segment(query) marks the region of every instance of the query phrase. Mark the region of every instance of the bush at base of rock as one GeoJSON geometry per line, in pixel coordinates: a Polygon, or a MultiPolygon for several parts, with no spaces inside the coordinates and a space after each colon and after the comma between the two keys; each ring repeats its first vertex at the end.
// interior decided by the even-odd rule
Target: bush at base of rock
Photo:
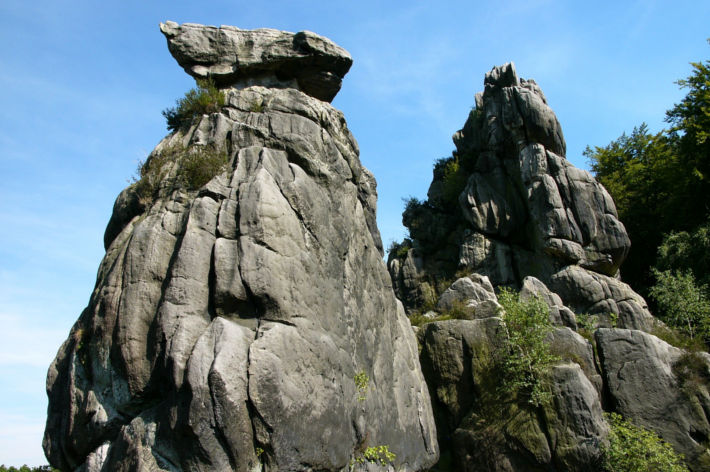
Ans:
{"type": "Polygon", "coordinates": [[[614,413],[604,414],[611,427],[609,438],[609,446],[604,449],[604,471],[609,472],[689,472],[683,461],[683,456],[676,453],[671,446],[654,433],[645,429],[641,428],[626,420],[621,415],[614,413]]]}
{"type": "Polygon", "coordinates": [[[553,328],[549,320],[549,308],[540,298],[533,297],[526,301],[521,301],[518,293],[508,289],[502,289],[498,298],[505,311],[503,318],[508,329],[509,339],[508,347],[509,355],[504,361],[502,366],[505,372],[502,389],[510,393],[515,392],[527,398],[529,403],[539,406],[549,400],[550,394],[544,385],[544,377],[552,366],[559,358],[552,354],[549,343],[545,339],[547,335],[553,328]]]}

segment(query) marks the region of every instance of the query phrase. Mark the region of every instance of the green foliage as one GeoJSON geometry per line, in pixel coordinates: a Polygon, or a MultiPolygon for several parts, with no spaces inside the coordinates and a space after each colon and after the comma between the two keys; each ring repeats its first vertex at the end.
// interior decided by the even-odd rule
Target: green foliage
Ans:
{"type": "Polygon", "coordinates": [[[351,462],[351,469],[355,462],[356,463],[363,464],[367,462],[384,466],[391,464],[395,461],[396,455],[390,451],[388,445],[379,445],[375,446],[367,447],[361,454],[354,458],[353,462],[351,462]]]}
{"type": "Polygon", "coordinates": [[[623,267],[624,278],[634,287],[649,287],[648,269],[664,233],[674,228],[678,223],[678,217],[685,198],[677,190],[684,177],[675,164],[674,145],[664,133],[650,134],[645,123],[633,129],[630,135],[625,134],[605,147],[586,148],[584,152],[596,177],[609,192],[615,202],[619,217],[624,224],[633,243],[633,247],[623,267]]]}
{"type": "Polygon", "coordinates": [[[657,282],[650,290],[651,297],[656,301],[659,309],[659,317],[669,325],[678,329],[692,339],[699,338],[710,344],[710,301],[705,287],[698,286],[693,275],[689,270],[684,272],[676,271],[660,271],[653,269],[657,282]]]}
{"type": "Polygon", "coordinates": [[[617,328],[619,315],[617,313],[611,312],[607,315],[609,316],[610,324],[612,328],[617,328]]]}
{"type": "MultiPolygon", "coordinates": [[[[690,76],[676,83],[688,92],[682,100],[666,113],[666,121],[672,125],[671,130],[650,134],[645,124],[633,130],[629,137],[625,134],[605,147],[587,148],[585,153],[597,178],[607,189],[615,201],[620,218],[627,230],[634,245],[622,270],[625,279],[644,295],[653,282],[649,270],[658,247],[666,234],[692,230],[707,222],[710,208],[710,100],[710,60],[700,63],[692,63],[693,71],[690,76]]],[[[692,259],[693,246],[685,245],[694,238],[679,233],[677,237],[669,236],[664,245],[678,243],[679,258],[673,259],[674,252],[661,256],[661,269],[693,269],[697,277],[705,283],[708,276],[708,252],[694,251],[703,255],[698,259],[692,259]],[[702,273],[695,270],[698,265],[704,266],[702,273]]],[[[708,233],[696,235],[707,247],[708,233]]]]}
{"type": "Polygon", "coordinates": [[[393,463],[396,458],[395,454],[389,451],[389,447],[386,445],[380,445],[366,448],[364,454],[364,458],[368,461],[374,463],[378,463],[383,466],[387,465],[389,463],[393,463]]]}
{"type": "Polygon", "coordinates": [[[420,311],[414,313],[409,317],[410,323],[414,326],[422,326],[428,323],[456,319],[471,319],[471,310],[466,307],[462,301],[455,301],[451,309],[447,310],[433,318],[428,318],[420,311]]]}
{"type": "Polygon", "coordinates": [[[505,393],[516,394],[534,406],[539,406],[546,403],[552,398],[546,383],[546,376],[552,365],[560,359],[551,352],[550,346],[546,339],[547,334],[552,331],[553,327],[549,319],[549,308],[541,299],[534,297],[526,301],[521,301],[518,293],[504,287],[497,298],[505,311],[504,318],[508,331],[508,355],[503,362],[503,382],[501,387],[505,393]]]}
{"type": "Polygon", "coordinates": [[[388,257],[393,257],[398,259],[402,259],[406,257],[409,251],[412,247],[412,242],[410,238],[406,238],[400,243],[395,242],[397,241],[392,241],[389,246],[387,251],[388,257]]]}
{"type": "Polygon", "coordinates": [[[187,148],[179,144],[166,147],[158,153],[153,154],[144,162],[140,162],[137,171],[138,177],[132,177],[133,184],[141,202],[146,205],[154,201],[158,194],[161,182],[168,177],[171,166],[166,164],[177,162],[179,163],[175,184],[183,186],[189,190],[194,190],[200,188],[225,169],[228,163],[228,157],[226,151],[216,149],[212,146],[195,146],[187,148]]]}
{"type": "Polygon", "coordinates": [[[671,345],[680,349],[691,351],[701,351],[706,349],[704,342],[698,338],[693,339],[680,330],[663,324],[659,322],[652,330],[650,333],[671,345]]]}
{"type": "Polygon", "coordinates": [[[652,432],[634,425],[616,413],[605,414],[610,426],[609,445],[603,448],[604,456],[604,471],[609,472],[689,472],[683,461],[683,456],[675,452],[671,446],[652,432]]]}
{"type": "Polygon", "coordinates": [[[662,243],[658,249],[658,258],[655,267],[660,270],[681,270],[690,269],[696,277],[699,284],[708,285],[710,281],[710,222],[706,222],[690,232],[685,231],[673,232],[665,236],[662,243]]]}
{"type": "Polygon", "coordinates": [[[225,169],[228,162],[228,157],[226,151],[220,151],[211,146],[194,146],[184,155],[178,176],[189,190],[194,190],[200,188],[225,169]]]}
{"type": "Polygon", "coordinates": [[[162,114],[166,118],[168,130],[175,131],[182,127],[191,123],[194,116],[212,113],[219,111],[225,102],[225,96],[223,92],[216,87],[214,81],[210,78],[206,79],[197,79],[197,87],[186,92],[184,97],[176,101],[176,107],[174,107],[163,110],[162,114]]]}
{"type": "Polygon", "coordinates": [[[690,160],[694,172],[700,180],[707,182],[709,165],[707,157],[710,149],[710,61],[691,63],[693,70],[691,75],[685,79],[681,79],[676,82],[682,89],[687,89],[688,93],[683,100],[666,113],[666,121],[672,125],[672,131],[680,133],[680,143],[683,152],[690,160]]]}
{"type": "Polygon", "coordinates": [[[458,197],[465,187],[467,182],[467,173],[461,164],[458,156],[448,158],[443,169],[443,196],[444,202],[448,205],[457,205],[458,197]]]}
{"type": "Polygon", "coordinates": [[[132,177],[132,181],[140,201],[145,205],[153,201],[158,191],[160,182],[167,176],[168,168],[164,165],[174,159],[179,147],[173,146],[160,152],[150,155],[145,162],[139,161],[138,167],[136,172],[137,176],[132,177]]]}
{"type": "Polygon", "coordinates": [[[355,384],[358,390],[358,401],[363,401],[366,399],[366,395],[369,387],[369,377],[365,371],[360,371],[355,374],[354,379],[355,384]]]}
{"type": "Polygon", "coordinates": [[[698,351],[691,351],[683,353],[673,365],[672,370],[677,379],[682,391],[687,395],[691,397],[698,394],[702,394],[705,389],[710,383],[710,372],[705,358],[698,351]]]}
{"type": "Polygon", "coordinates": [[[257,458],[259,458],[263,455],[264,451],[265,450],[261,447],[257,447],[255,450],[255,454],[257,458]]]}

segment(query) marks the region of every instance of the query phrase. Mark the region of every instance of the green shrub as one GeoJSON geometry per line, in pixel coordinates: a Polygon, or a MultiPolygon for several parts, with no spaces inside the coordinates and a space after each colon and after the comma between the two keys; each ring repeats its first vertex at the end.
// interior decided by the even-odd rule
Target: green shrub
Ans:
{"type": "Polygon", "coordinates": [[[178,176],[190,191],[200,188],[225,169],[228,163],[228,157],[226,151],[221,151],[216,149],[212,146],[195,146],[185,153],[182,161],[178,176]]]}
{"type": "Polygon", "coordinates": [[[683,461],[683,456],[675,452],[672,447],[653,432],[634,425],[616,413],[604,414],[610,425],[609,446],[603,447],[604,459],[604,471],[609,472],[689,472],[683,461]]]}
{"type": "Polygon", "coordinates": [[[467,181],[467,174],[464,168],[460,164],[458,157],[452,157],[447,163],[444,169],[443,182],[443,198],[445,203],[450,204],[455,204],[458,200],[459,195],[465,188],[467,181]]]}
{"type": "Polygon", "coordinates": [[[460,301],[458,301],[453,304],[452,308],[443,312],[432,318],[428,318],[424,316],[423,312],[419,311],[414,313],[409,317],[410,323],[414,326],[422,326],[428,323],[456,319],[471,319],[471,309],[466,307],[464,303],[460,301]]]}
{"type": "Polygon", "coordinates": [[[366,398],[366,394],[368,390],[369,386],[369,377],[365,371],[360,371],[355,374],[354,379],[355,384],[358,390],[358,401],[364,401],[366,398]]]}
{"type": "Polygon", "coordinates": [[[197,79],[197,87],[186,92],[184,97],[176,101],[176,107],[174,107],[163,110],[162,114],[166,118],[168,130],[175,131],[183,126],[191,124],[193,116],[212,113],[219,111],[225,105],[225,96],[223,92],[216,87],[214,81],[210,78],[206,79],[197,79]]]}
{"type": "Polygon", "coordinates": [[[577,332],[581,335],[586,339],[594,344],[594,338],[593,333],[597,328],[599,324],[599,319],[597,315],[590,315],[586,313],[581,313],[576,315],[577,328],[577,332]]]}
{"type": "Polygon", "coordinates": [[[194,190],[200,188],[225,169],[228,163],[228,157],[226,151],[216,149],[212,146],[195,146],[187,148],[178,143],[164,148],[159,152],[153,154],[144,162],[140,162],[137,171],[137,175],[132,178],[133,185],[142,204],[146,205],[154,201],[157,196],[161,182],[167,177],[170,169],[166,164],[173,162],[179,163],[175,184],[183,186],[189,190],[194,190]]]}
{"type": "Polygon", "coordinates": [[[659,316],[667,324],[680,330],[692,339],[698,338],[710,343],[710,301],[706,292],[706,288],[697,284],[691,271],[659,271],[654,269],[653,272],[657,282],[650,290],[650,295],[656,302],[660,311],[659,316]]]}
{"type": "Polygon", "coordinates": [[[706,222],[691,232],[681,231],[664,235],[663,242],[659,247],[656,267],[661,270],[685,270],[690,269],[697,278],[699,285],[707,285],[710,281],[710,222],[706,222]]]}
{"type": "Polygon", "coordinates": [[[146,161],[139,161],[138,167],[136,172],[137,176],[132,177],[132,182],[141,203],[145,205],[153,201],[158,191],[160,182],[167,176],[168,168],[164,165],[168,162],[175,159],[177,154],[182,151],[182,146],[170,146],[157,153],[151,154],[146,161]]]}
{"type": "Polygon", "coordinates": [[[393,463],[396,458],[396,455],[390,451],[388,445],[379,445],[375,446],[367,447],[363,452],[355,457],[351,463],[351,471],[355,463],[363,464],[367,462],[384,466],[393,463]]]}
{"type": "Polygon", "coordinates": [[[549,319],[549,308],[540,298],[534,297],[526,301],[521,301],[517,292],[507,288],[502,288],[497,298],[505,311],[503,318],[508,330],[508,339],[507,354],[502,363],[503,377],[501,387],[505,393],[516,395],[534,406],[539,406],[549,401],[552,397],[546,384],[546,377],[553,364],[560,359],[551,352],[550,346],[546,339],[547,334],[552,331],[553,327],[549,319]]]}
{"type": "Polygon", "coordinates": [[[683,332],[675,328],[664,325],[659,322],[652,330],[650,333],[662,340],[675,347],[693,352],[705,350],[706,346],[703,341],[697,338],[693,339],[683,332]]]}
{"type": "Polygon", "coordinates": [[[405,238],[402,243],[398,243],[395,241],[391,242],[388,248],[387,253],[390,257],[394,257],[398,259],[402,259],[406,257],[408,252],[412,247],[412,242],[410,238],[405,238]]]}

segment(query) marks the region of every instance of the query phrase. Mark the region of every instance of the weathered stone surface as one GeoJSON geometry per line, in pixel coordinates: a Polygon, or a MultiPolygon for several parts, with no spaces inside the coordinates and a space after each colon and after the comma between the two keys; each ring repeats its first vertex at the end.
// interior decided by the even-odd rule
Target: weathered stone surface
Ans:
{"type": "Polygon", "coordinates": [[[493,317],[479,320],[454,320],[430,323],[424,326],[418,334],[422,348],[421,356],[422,368],[430,389],[437,422],[440,445],[451,454],[457,470],[525,471],[558,469],[565,470],[596,471],[601,454],[601,446],[609,431],[603,416],[598,388],[587,377],[584,369],[595,367],[590,346],[584,339],[570,338],[566,332],[579,336],[567,328],[553,339],[553,344],[560,340],[560,349],[570,346],[569,357],[589,365],[581,366],[573,362],[554,366],[550,373],[552,402],[538,411],[530,405],[521,404],[500,389],[500,363],[507,355],[507,332],[502,318],[493,317]],[[587,350],[578,349],[582,343],[587,350]],[[583,362],[577,353],[585,357],[583,362]]]}
{"type": "MultiPolygon", "coordinates": [[[[427,324],[419,331],[422,365],[432,396],[442,451],[451,456],[457,470],[478,471],[597,470],[608,428],[601,407],[620,412],[636,423],[657,431],[689,459],[693,470],[710,470],[708,429],[710,356],[696,354],[691,363],[698,372],[676,373],[688,370],[688,355],[641,331],[600,329],[596,335],[599,359],[589,338],[599,326],[652,331],[657,324],[642,297],[621,281],[619,269],[630,248],[629,238],[607,191],[588,172],[575,168],[565,158],[565,144],[560,125],[536,82],[519,78],[511,63],[490,71],[463,128],[453,136],[456,150],[450,160],[437,161],[427,201],[410,204],[402,218],[417,253],[416,270],[407,271],[406,291],[417,294],[435,288],[440,310],[458,304],[495,303],[492,299],[478,302],[489,292],[472,282],[473,275],[458,280],[448,288],[442,282],[464,273],[487,277],[493,286],[519,287],[522,301],[538,296],[548,305],[554,329],[547,337],[551,350],[562,360],[548,372],[553,403],[537,409],[507,398],[491,399],[498,379],[489,373],[491,359],[501,354],[505,337],[488,335],[494,319],[427,324]]],[[[390,254],[389,267],[397,295],[404,294],[403,259],[390,254]]],[[[410,296],[404,302],[410,312],[418,310],[418,299],[410,296]]]]}
{"type": "Polygon", "coordinates": [[[618,314],[618,327],[644,330],[649,331],[654,327],[654,320],[647,307],[646,301],[626,284],[617,279],[589,271],[577,266],[569,266],[550,277],[550,287],[564,300],[565,304],[571,308],[577,313],[595,314],[599,316],[602,326],[611,327],[611,319],[610,314],[618,314]]]}
{"type": "MultiPolygon", "coordinates": [[[[50,367],[47,384],[49,407],[44,447],[51,464],[63,470],[290,470],[344,471],[368,446],[387,445],[396,455],[393,470],[425,470],[437,460],[438,452],[430,400],[419,365],[416,341],[401,304],[396,300],[382,257],[380,235],[375,225],[375,179],[360,165],[357,146],[339,110],[296,89],[254,85],[226,90],[226,105],[220,112],[195,118],[191,126],[164,138],[148,159],[167,154],[157,191],[140,209],[132,206],[137,190],[134,184],[119,196],[106,238],[107,249],[91,299],[50,367]],[[204,186],[190,190],[179,177],[187,155],[199,146],[226,152],[228,164],[204,186]],[[368,376],[364,394],[354,380],[359,372],[368,376]]],[[[355,470],[370,467],[355,461],[355,470]]]]}
{"type": "Polygon", "coordinates": [[[477,302],[482,302],[488,300],[497,300],[495,293],[487,277],[481,279],[475,282],[468,277],[464,277],[455,281],[440,297],[437,306],[437,310],[450,310],[454,308],[457,303],[463,305],[470,301],[477,302]]]}
{"type": "Polygon", "coordinates": [[[699,379],[693,379],[691,384],[684,385],[686,379],[679,378],[674,365],[685,355],[682,351],[645,332],[625,329],[599,329],[595,334],[604,376],[604,380],[615,410],[638,425],[655,431],[678,451],[685,455],[688,465],[695,471],[705,471],[710,467],[710,453],[708,449],[710,434],[710,425],[708,415],[710,404],[708,376],[710,372],[710,356],[697,353],[699,367],[704,370],[699,379]]]}
{"type": "MultiPolygon", "coordinates": [[[[435,168],[428,201],[420,205],[403,220],[410,231],[414,247],[426,249],[418,252],[417,269],[403,277],[402,266],[390,259],[390,272],[398,295],[417,292],[417,285],[443,279],[462,269],[488,276],[493,285],[511,285],[520,287],[526,277],[533,276],[560,296],[563,303],[550,305],[554,322],[575,328],[572,310],[592,311],[608,318],[610,312],[619,314],[622,326],[649,329],[649,314],[643,299],[615,279],[630,247],[630,241],[609,194],[588,172],[575,168],[565,158],[566,147],[560,125],[535,81],[519,78],[512,63],[490,70],[484,81],[485,90],[475,96],[476,104],[463,127],[453,138],[456,149],[454,156],[461,181],[466,182],[455,201],[446,201],[445,194],[452,191],[453,179],[447,180],[442,163],[435,168]],[[578,291],[564,289],[583,279],[603,280],[609,295],[586,300],[578,291]],[[574,275],[573,281],[563,281],[568,273],[574,275]]],[[[410,313],[417,309],[417,298],[405,297],[403,302],[410,313]]]]}
{"type": "Polygon", "coordinates": [[[598,471],[602,456],[602,446],[610,430],[602,415],[602,408],[598,392],[577,363],[568,363],[553,367],[550,374],[550,381],[553,401],[544,408],[545,423],[550,447],[554,453],[554,462],[557,470],[582,471],[598,471]]]}
{"type": "Polygon", "coordinates": [[[569,308],[565,307],[561,299],[556,293],[552,292],[538,279],[531,276],[523,278],[523,283],[520,292],[520,297],[521,301],[526,301],[533,297],[538,297],[548,305],[550,316],[550,321],[555,325],[563,325],[575,329],[577,328],[575,315],[569,308]]]}
{"type": "Polygon", "coordinates": [[[244,30],[230,26],[215,27],[188,23],[182,25],[169,21],[160,25],[161,30],[167,39],[170,52],[187,73],[196,78],[210,77],[221,87],[236,86],[261,85],[297,88],[307,94],[325,101],[331,101],[340,89],[343,78],[353,63],[349,53],[328,39],[308,31],[293,33],[269,29],[244,30]]]}
{"type": "Polygon", "coordinates": [[[552,352],[564,360],[574,362],[580,366],[584,374],[597,391],[599,398],[601,398],[603,386],[602,377],[598,372],[592,344],[586,339],[579,334],[568,327],[557,328],[549,334],[548,340],[550,344],[552,352]]]}

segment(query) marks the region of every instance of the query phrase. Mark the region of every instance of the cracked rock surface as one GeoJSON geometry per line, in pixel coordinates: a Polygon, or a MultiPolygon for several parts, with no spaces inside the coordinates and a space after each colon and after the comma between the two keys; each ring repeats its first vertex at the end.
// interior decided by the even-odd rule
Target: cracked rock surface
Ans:
{"type": "Polygon", "coordinates": [[[560,124],[535,80],[519,78],[513,63],[491,69],[485,76],[484,91],[475,95],[475,106],[462,128],[452,136],[456,149],[453,154],[462,184],[459,189],[448,173],[436,168],[427,199],[404,217],[412,239],[411,255],[391,257],[388,263],[396,292],[409,312],[426,300],[432,280],[447,279],[460,270],[488,276],[493,286],[510,285],[521,287],[526,277],[535,277],[555,292],[565,304],[577,312],[597,315],[607,322],[609,313],[618,314],[620,327],[652,330],[652,318],[644,300],[619,279],[619,268],[625,259],[631,244],[623,224],[619,221],[614,202],[606,190],[587,171],[576,168],[565,159],[566,146],[560,124]]]}
{"type": "Polygon", "coordinates": [[[297,88],[318,99],[330,102],[340,90],[343,78],[353,63],[349,53],[328,39],[308,31],[293,33],[271,29],[244,30],[231,26],[218,27],[187,23],[182,25],[169,21],[159,26],[167,40],[170,52],[187,73],[196,78],[210,77],[220,86],[241,86],[268,83],[272,85],[279,84],[283,87],[297,88]]]}
{"type": "MultiPolygon", "coordinates": [[[[397,456],[389,470],[414,471],[427,469],[438,459],[438,447],[428,391],[419,366],[416,341],[401,304],[396,300],[382,256],[382,243],[375,223],[376,185],[373,175],[359,163],[359,149],[339,110],[295,87],[244,85],[225,89],[226,105],[220,112],[195,117],[190,125],[164,138],[147,159],[161,164],[154,192],[147,198],[135,183],[119,194],[105,236],[106,251],[91,298],[50,367],[47,382],[49,409],[43,446],[51,464],[65,471],[177,471],[184,470],[289,471],[310,470],[329,471],[372,468],[373,464],[357,462],[366,448],[384,445],[397,456]],[[180,176],[196,148],[224,153],[227,164],[199,189],[186,186],[180,176]],[[365,385],[355,383],[357,374],[366,375],[365,385]]],[[[190,26],[182,29],[228,37],[237,30],[190,26]]],[[[180,36],[180,28],[169,24],[162,31],[180,36]]]]}

